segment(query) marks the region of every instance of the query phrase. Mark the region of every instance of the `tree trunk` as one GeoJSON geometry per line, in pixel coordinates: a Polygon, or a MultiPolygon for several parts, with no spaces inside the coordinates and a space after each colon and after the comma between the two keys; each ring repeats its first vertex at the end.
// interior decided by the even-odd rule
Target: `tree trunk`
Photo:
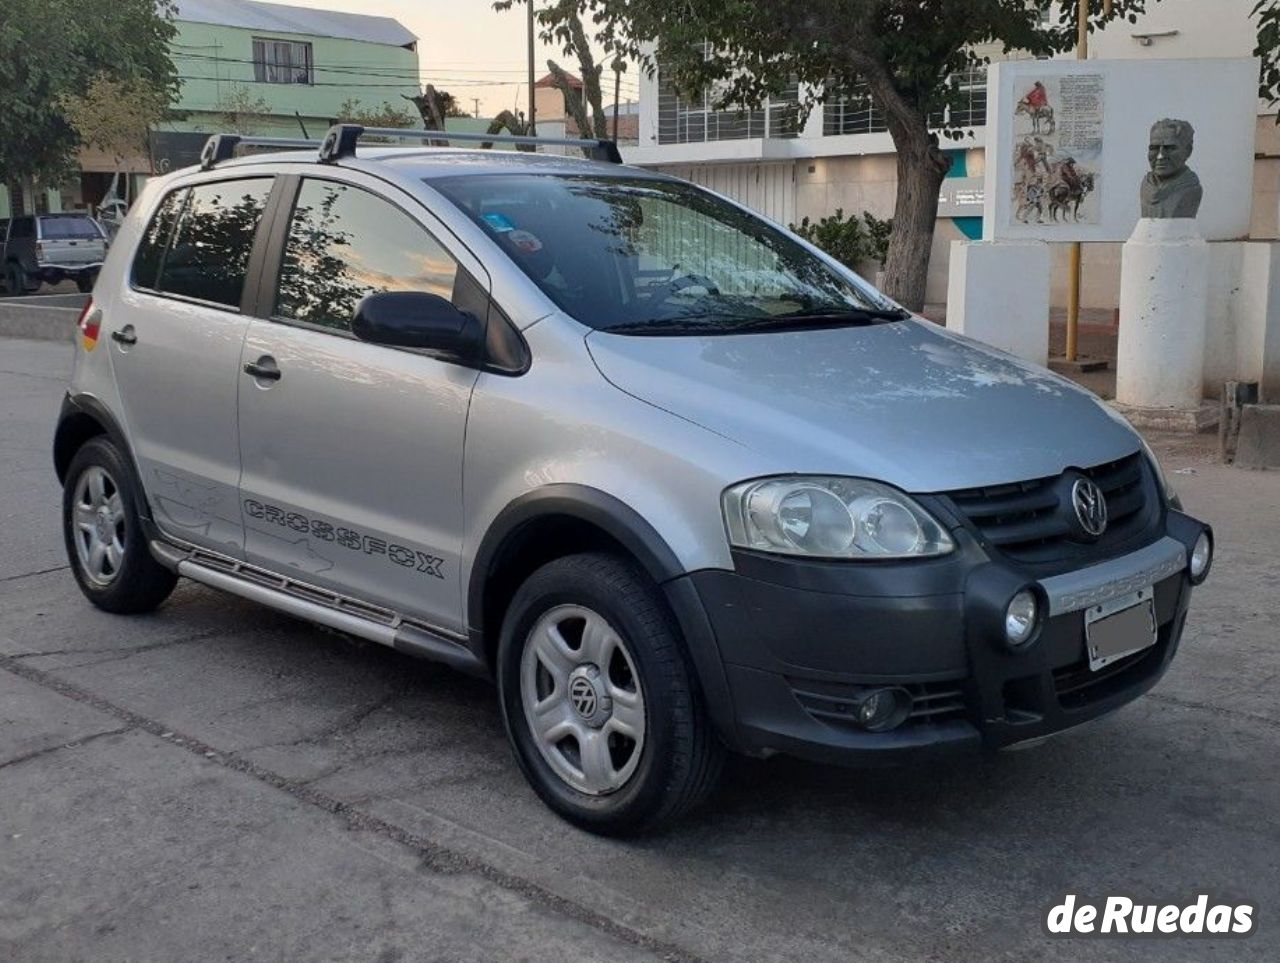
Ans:
{"type": "Polygon", "coordinates": [[[856,66],[866,79],[872,96],[885,111],[886,123],[897,153],[897,185],[893,221],[885,265],[885,293],[909,310],[920,312],[924,304],[929,262],[937,213],[939,189],[951,163],[950,158],[938,148],[936,136],[929,131],[926,114],[897,88],[885,64],[873,56],[852,51],[856,56],[856,66]]]}
{"type": "Polygon", "coordinates": [[[903,131],[901,138],[895,132],[894,139],[897,155],[897,187],[892,229],[885,267],[885,293],[908,309],[919,312],[924,306],[929,263],[937,215],[939,191],[951,161],[933,142],[927,131],[903,131]]]}

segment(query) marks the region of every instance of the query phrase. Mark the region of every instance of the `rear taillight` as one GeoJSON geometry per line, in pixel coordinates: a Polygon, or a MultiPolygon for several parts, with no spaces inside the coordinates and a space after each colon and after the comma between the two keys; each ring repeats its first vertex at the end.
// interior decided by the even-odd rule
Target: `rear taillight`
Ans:
{"type": "Polygon", "coordinates": [[[35,253],[35,257],[37,261],[43,260],[44,256],[44,249],[42,243],[37,242],[34,249],[35,253]]]}
{"type": "Polygon", "coordinates": [[[81,333],[83,347],[87,351],[92,351],[96,345],[100,336],[101,320],[101,313],[95,306],[91,296],[87,301],[77,321],[77,325],[81,333]]]}

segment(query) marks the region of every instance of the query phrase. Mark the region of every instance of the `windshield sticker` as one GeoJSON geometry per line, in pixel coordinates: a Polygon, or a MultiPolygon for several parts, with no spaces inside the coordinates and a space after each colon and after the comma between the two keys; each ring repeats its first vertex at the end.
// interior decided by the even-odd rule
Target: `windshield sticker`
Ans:
{"type": "Polygon", "coordinates": [[[483,214],[484,221],[495,231],[499,233],[506,233],[514,230],[515,226],[513,222],[503,214],[494,212],[483,214]]]}
{"type": "Polygon", "coordinates": [[[542,249],[543,245],[539,238],[530,232],[523,230],[515,230],[510,233],[509,238],[510,242],[522,251],[529,254],[536,253],[542,249]]]}

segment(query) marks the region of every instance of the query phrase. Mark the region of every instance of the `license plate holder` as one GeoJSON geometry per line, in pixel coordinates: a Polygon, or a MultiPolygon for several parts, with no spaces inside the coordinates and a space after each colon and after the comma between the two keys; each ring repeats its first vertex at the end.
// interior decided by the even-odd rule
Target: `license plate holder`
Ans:
{"type": "Polygon", "coordinates": [[[1154,608],[1154,586],[1118,597],[1087,609],[1085,615],[1085,644],[1090,670],[1097,671],[1125,657],[1153,646],[1158,638],[1154,608]]]}

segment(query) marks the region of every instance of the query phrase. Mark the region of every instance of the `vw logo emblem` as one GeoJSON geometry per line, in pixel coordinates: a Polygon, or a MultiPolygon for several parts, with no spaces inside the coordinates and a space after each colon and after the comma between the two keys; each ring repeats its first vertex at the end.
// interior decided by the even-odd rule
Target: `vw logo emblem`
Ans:
{"type": "Polygon", "coordinates": [[[587,678],[580,676],[573,679],[570,685],[569,692],[570,699],[577,713],[584,719],[589,719],[594,715],[597,709],[597,697],[594,686],[587,678]]]}
{"type": "Polygon", "coordinates": [[[1084,533],[1094,538],[1100,537],[1106,529],[1108,522],[1108,513],[1105,497],[1098,485],[1088,478],[1081,478],[1074,482],[1071,492],[1071,499],[1076,518],[1084,533]]]}

